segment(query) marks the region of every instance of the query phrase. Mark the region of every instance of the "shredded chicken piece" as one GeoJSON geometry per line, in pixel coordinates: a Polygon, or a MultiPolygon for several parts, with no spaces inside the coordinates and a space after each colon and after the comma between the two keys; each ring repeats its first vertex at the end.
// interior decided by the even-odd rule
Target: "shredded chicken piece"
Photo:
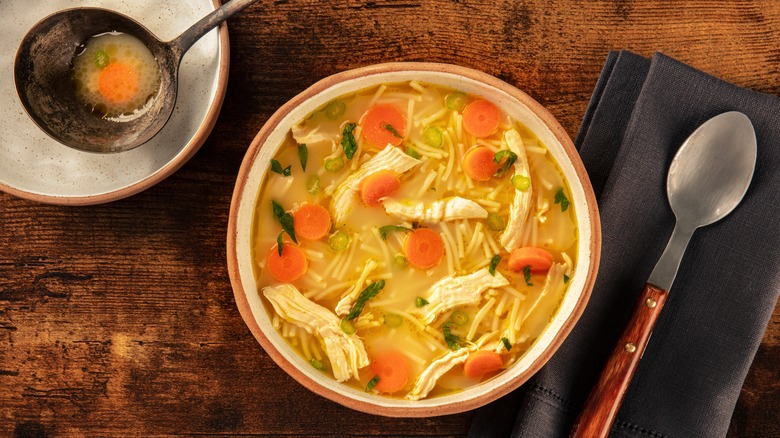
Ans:
{"type": "Polygon", "coordinates": [[[480,337],[475,343],[455,350],[451,350],[434,360],[426,367],[416,380],[412,390],[404,397],[409,400],[418,400],[427,396],[437,383],[438,379],[454,367],[464,362],[472,352],[479,350],[495,336],[495,332],[489,332],[480,337]]]}
{"type": "Polygon", "coordinates": [[[301,328],[310,334],[316,334],[321,338],[336,380],[342,382],[351,378],[358,378],[358,370],[368,365],[369,361],[367,354],[362,342],[358,337],[347,335],[340,327],[340,321],[338,317],[327,309],[304,297],[295,286],[288,284],[265,287],[262,291],[264,295],[271,303],[279,317],[292,324],[301,328]]]}
{"type": "Polygon", "coordinates": [[[366,176],[382,170],[391,170],[401,174],[421,163],[421,161],[413,158],[392,145],[388,146],[362,165],[358,170],[351,175],[337,187],[333,194],[330,206],[334,219],[334,223],[342,223],[348,213],[353,202],[353,196],[359,189],[361,183],[366,176]]]}
{"type": "Polygon", "coordinates": [[[355,301],[358,297],[368,276],[379,265],[372,259],[368,259],[365,264],[362,272],[358,280],[344,295],[337,304],[335,311],[337,315],[345,315],[349,313],[355,301]]]}
{"type": "MultiPolygon", "coordinates": [[[[533,312],[544,297],[552,293],[557,289],[564,286],[563,276],[567,271],[567,264],[554,263],[549,270],[546,278],[546,282],[542,291],[536,299],[528,308],[528,309],[518,321],[507,321],[508,325],[500,336],[509,340],[516,339],[519,332],[529,315],[533,312]]],[[[488,348],[497,352],[502,352],[505,347],[500,340],[488,348]]],[[[521,342],[525,340],[521,338],[521,342]]]]}
{"type": "Polygon", "coordinates": [[[307,128],[301,125],[296,124],[291,126],[291,130],[293,137],[298,144],[310,144],[328,140],[329,138],[324,134],[319,131],[319,127],[315,126],[314,128],[307,128]]]}
{"type": "Polygon", "coordinates": [[[406,220],[433,223],[465,219],[482,218],[486,218],[489,214],[485,209],[475,202],[461,197],[453,197],[448,199],[438,200],[426,205],[424,202],[400,202],[390,198],[384,199],[383,204],[385,211],[390,215],[406,220]]]}
{"type": "Polygon", "coordinates": [[[458,306],[478,303],[482,298],[482,293],[491,288],[497,288],[509,285],[508,281],[500,272],[496,272],[495,276],[491,275],[487,267],[467,275],[446,277],[432,285],[429,291],[429,296],[425,299],[430,303],[411,312],[424,323],[429,325],[438,315],[458,306]]]}
{"type": "MultiPolygon", "coordinates": [[[[510,252],[520,245],[527,217],[529,213],[531,205],[532,185],[526,191],[515,190],[514,197],[509,213],[509,218],[505,229],[499,237],[501,245],[510,252]]],[[[519,175],[524,176],[530,179],[530,174],[528,162],[521,136],[515,129],[506,131],[504,136],[509,149],[517,155],[517,159],[514,164],[514,176],[519,175]]]]}

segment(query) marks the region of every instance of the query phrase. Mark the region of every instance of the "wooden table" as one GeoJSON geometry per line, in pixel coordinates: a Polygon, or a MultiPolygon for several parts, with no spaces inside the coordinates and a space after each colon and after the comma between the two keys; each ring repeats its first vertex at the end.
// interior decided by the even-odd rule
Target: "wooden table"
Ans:
{"type": "MultiPolygon", "coordinates": [[[[255,133],[280,105],[322,77],[351,68],[389,61],[428,61],[452,63],[483,70],[521,88],[547,107],[574,137],[608,50],[624,48],[648,56],[657,50],[742,86],[780,96],[780,4],[774,0],[729,2],[694,0],[673,2],[655,1],[451,0],[338,0],[264,0],[230,21],[231,67],[228,91],[217,125],[201,151],[178,172],[153,188],[125,200],[92,207],[63,207],[38,204],[0,193],[0,436],[239,434],[312,436],[377,435],[457,436],[467,434],[471,413],[428,419],[390,419],[354,412],[311,393],[280,370],[253,339],[236,309],[226,269],[225,239],[231,193],[242,157],[255,133]]],[[[780,309],[776,309],[737,404],[729,435],[736,437],[780,436],[780,309]]]]}

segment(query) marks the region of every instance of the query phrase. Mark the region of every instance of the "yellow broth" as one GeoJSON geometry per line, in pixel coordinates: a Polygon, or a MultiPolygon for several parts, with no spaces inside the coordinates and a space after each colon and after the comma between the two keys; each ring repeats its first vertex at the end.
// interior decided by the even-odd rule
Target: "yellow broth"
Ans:
{"type": "MultiPolygon", "coordinates": [[[[355,195],[345,221],[332,224],[328,237],[315,241],[298,239],[309,264],[305,274],[292,284],[308,299],[333,312],[340,298],[358,281],[369,259],[379,265],[358,288],[383,279],[386,285],[377,296],[369,300],[360,316],[353,321],[356,335],[364,344],[369,360],[384,351],[400,351],[408,358],[409,378],[403,389],[386,396],[404,398],[426,366],[451,351],[444,339],[443,327],[447,322],[452,334],[458,336],[465,347],[488,332],[506,333],[507,327],[512,327],[511,351],[500,347],[504,370],[516,362],[541,334],[557,310],[567,286],[541,297],[546,281],[545,274],[526,276],[507,267],[508,252],[499,244],[500,231],[489,230],[487,219],[465,219],[436,223],[415,223],[389,216],[382,207],[368,207],[355,195]],[[509,280],[510,286],[486,290],[478,303],[454,307],[426,324],[415,316],[417,297],[426,298],[432,285],[445,277],[463,275],[488,267],[494,255],[502,256],[496,270],[509,280]],[[425,270],[402,264],[404,232],[389,232],[383,242],[377,228],[388,225],[431,228],[443,237],[446,255],[435,267],[425,270]],[[334,252],[327,238],[340,231],[349,236],[349,248],[334,252]],[[453,323],[451,316],[457,311],[461,323],[466,314],[469,320],[461,325],[453,323]]],[[[484,182],[472,181],[461,168],[464,152],[479,144],[497,151],[507,148],[503,135],[509,128],[519,131],[528,160],[532,185],[531,205],[520,246],[544,247],[565,270],[565,282],[576,268],[577,229],[574,205],[564,209],[554,201],[559,190],[570,199],[567,182],[548,150],[529,129],[502,112],[498,133],[478,140],[462,128],[462,110],[449,110],[444,102],[457,91],[424,83],[413,82],[381,85],[331,101],[291,129],[308,149],[306,172],[302,169],[297,142],[290,133],[274,158],[283,169],[290,165],[289,177],[269,171],[257,199],[252,234],[255,273],[261,298],[263,288],[278,284],[265,265],[269,252],[278,250],[274,245],[283,229],[270,207],[274,200],[291,213],[304,203],[318,203],[332,212],[330,201],[336,187],[379,151],[362,137],[361,120],[368,107],[379,104],[392,105],[406,115],[407,125],[400,149],[420,156],[421,165],[400,175],[401,187],[391,197],[402,202],[428,202],[458,196],[474,201],[506,222],[516,189],[511,182],[512,171],[484,182]],[[356,123],[357,154],[347,161],[340,141],[347,122],[356,123]],[[442,132],[442,146],[427,145],[424,132],[431,125],[442,132]],[[338,156],[346,165],[336,172],[326,170],[325,163],[338,156]],[[319,192],[311,190],[314,176],[319,179],[319,192]]],[[[278,316],[264,296],[263,300],[276,328],[297,353],[332,376],[321,338],[278,316]]],[[[465,376],[461,362],[439,378],[427,397],[446,394],[463,389],[491,377],[495,372],[478,379],[465,376]]],[[[345,383],[364,390],[374,375],[370,365],[345,383]]],[[[469,103],[479,96],[466,96],[469,103]]]]}

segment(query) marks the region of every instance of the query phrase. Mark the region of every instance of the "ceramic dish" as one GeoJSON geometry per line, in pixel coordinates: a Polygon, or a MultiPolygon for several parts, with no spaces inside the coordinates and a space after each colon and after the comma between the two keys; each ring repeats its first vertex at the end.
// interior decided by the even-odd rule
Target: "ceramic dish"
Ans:
{"type": "Polygon", "coordinates": [[[57,0],[32,2],[0,1],[0,12],[5,24],[0,29],[0,76],[7,79],[0,81],[0,96],[3,102],[0,106],[0,190],[25,198],[46,203],[74,205],[98,204],[130,196],[154,185],[182,166],[202,145],[215,123],[225,94],[229,60],[227,28],[223,25],[209,33],[196,43],[183,59],[179,76],[180,81],[178,99],[172,117],[160,133],[149,142],[131,151],[113,154],[95,154],[72,149],[50,138],[25,113],[14,86],[13,67],[16,51],[25,33],[42,18],[58,10],[75,7],[98,7],[111,9],[138,20],[162,40],[170,40],[221,4],[214,0],[161,1],[101,0],[89,1],[57,0]]]}
{"type": "Polygon", "coordinates": [[[570,138],[549,112],[526,94],[506,83],[478,71],[450,65],[422,63],[390,63],[344,72],[322,80],[288,102],[273,115],[254,139],[242,163],[231,204],[227,241],[227,252],[229,272],[238,308],[248,327],[269,355],[292,377],[314,392],[353,409],[386,416],[415,417],[449,414],[474,409],[508,393],[530,378],[552,355],[570,331],[586,305],[594,282],[600,254],[600,228],[596,203],[587,175],[570,138]],[[291,126],[332,99],[379,84],[401,82],[411,80],[444,86],[481,96],[495,103],[504,111],[530,128],[547,147],[558,163],[569,183],[579,224],[578,266],[558,312],[542,335],[518,361],[497,376],[456,393],[414,401],[377,396],[337,382],[316,370],[290,347],[273,327],[268,313],[261,300],[253,272],[250,237],[255,203],[272,158],[289,132],[291,126]]]}

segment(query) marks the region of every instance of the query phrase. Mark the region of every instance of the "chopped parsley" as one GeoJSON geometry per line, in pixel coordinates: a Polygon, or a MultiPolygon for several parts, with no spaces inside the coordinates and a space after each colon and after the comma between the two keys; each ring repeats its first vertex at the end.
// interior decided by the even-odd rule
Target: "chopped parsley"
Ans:
{"type": "Polygon", "coordinates": [[[344,319],[348,321],[353,320],[359,316],[368,300],[374,297],[385,287],[385,280],[380,280],[373,283],[368,286],[361,292],[348,315],[344,319]]]}
{"type": "Polygon", "coordinates": [[[499,255],[494,255],[491,259],[489,267],[489,272],[491,276],[495,276],[497,266],[501,260],[501,256],[499,255]]]}
{"type": "Polygon", "coordinates": [[[383,240],[387,240],[389,232],[398,231],[409,232],[413,231],[412,229],[407,227],[395,225],[386,225],[388,226],[383,226],[378,229],[380,236],[383,240]]]}
{"type": "Polygon", "coordinates": [[[277,238],[277,243],[278,255],[281,257],[283,253],[283,245],[284,245],[283,241],[283,237],[284,231],[280,232],[277,238]]]}
{"type": "Polygon", "coordinates": [[[394,127],[390,124],[381,124],[382,128],[383,128],[391,133],[394,137],[398,138],[402,138],[402,137],[394,127]]]}
{"type": "Polygon", "coordinates": [[[277,173],[286,177],[291,175],[291,166],[287,166],[286,168],[283,168],[281,164],[276,160],[272,158],[271,163],[271,170],[276,173],[277,173]]]}
{"type": "Polygon", "coordinates": [[[357,144],[353,134],[353,130],[355,129],[356,125],[355,123],[347,123],[343,130],[341,142],[345,155],[348,160],[352,159],[357,149],[357,144]]]}
{"type": "Polygon", "coordinates": [[[525,282],[527,286],[533,286],[534,284],[530,281],[532,277],[531,269],[530,265],[523,267],[523,274],[525,282]]]}
{"type": "Polygon", "coordinates": [[[564,193],[564,189],[560,188],[556,193],[554,197],[554,203],[556,204],[560,204],[562,213],[563,212],[565,212],[568,208],[570,204],[569,200],[564,193]]]}
{"type": "Polygon", "coordinates": [[[377,383],[379,383],[380,379],[379,375],[375,375],[368,383],[366,386],[366,392],[369,392],[373,390],[377,383]]]}
{"type": "Polygon", "coordinates": [[[451,350],[455,351],[461,348],[460,341],[460,337],[451,333],[450,322],[446,322],[442,327],[444,339],[448,347],[451,350]]]}
{"type": "Polygon", "coordinates": [[[273,211],[274,215],[280,223],[283,229],[291,238],[293,242],[297,244],[297,239],[295,233],[294,227],[294,223],[292,215],[286,212],[282,206],[275,201],[272,201],[273,211]]]}
{"type": "Polygon", "coordinates": [[[493,161],[501,165],[496,172],[494,176],[499,177],[508,171],[518,158],[517,154],[511,151],[507,150],[499,150],[495,155],[493,161]],[[503,158],[506,157],[506,160],[503,158]]]}
{"type": "Polygon", "coordinates": [[[415,306],[418,308],[422,307],[430,303],[425,299],[421,297],[417,297],[415,300],[415,306]]]}
{"type": "Polygon", "coordinates": [[[512,347],[512,346],[509,341],[506,337],[502,337],[501,340],[501,341],[508,352],[509,351],[510,351],[512,347]]]}
{"type": "Polygon", "coordinates": [[[568,275],[564,274],[563,277],[564,284],[568,283],[570,279],[570,277],[568,275]]]}
{"type": "Polygon", "coordinates": [[[297,149],[298,155],[301,165],[303,171],[305,171],[308,158],[308,148],[306,144],[300,144],[297,149]]]}

